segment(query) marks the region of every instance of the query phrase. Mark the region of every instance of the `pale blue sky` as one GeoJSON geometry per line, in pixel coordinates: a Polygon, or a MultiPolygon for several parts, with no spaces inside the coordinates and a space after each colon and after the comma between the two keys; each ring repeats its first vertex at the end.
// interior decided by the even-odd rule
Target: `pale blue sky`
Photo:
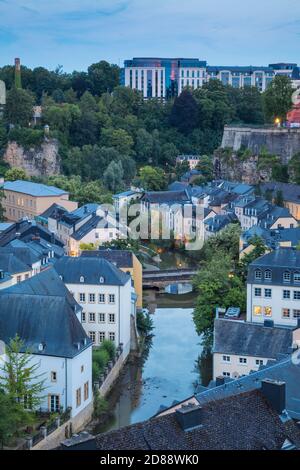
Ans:
{"type": "Polygon", "coordinates": [[[121,0],[0,0],[0,66],[9,63],[13,63],[14,57],[20,57],[23,64],[32,67],[41,65],[53,69],[60,63],[66,71],[86,69],[91,63],[104,59],[122,65],[124,59],[136,56],[193,57],[208,61],[209,65],[266,65],[273,62],[286,61],[300,63],[300,0],[294,0],[121,0]]]}

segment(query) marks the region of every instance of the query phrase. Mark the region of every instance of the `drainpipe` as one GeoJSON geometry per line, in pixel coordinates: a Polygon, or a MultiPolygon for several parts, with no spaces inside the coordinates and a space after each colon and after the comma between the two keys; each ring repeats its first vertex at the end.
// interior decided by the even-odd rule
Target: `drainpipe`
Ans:
{"type": "Polygon", "coordinates": [[[119,342],[118,346],[119,346],[121,342],[120,339],[120,333],[121,329],[120,324],[120,285],[118,288],[118,344],[119,342]]]}
{"type": "Polygon", "coordinates": [[[67,390],[68,392],[67,385],[67,358],[65,358],[65,412],[67,409],[67,390]]]}

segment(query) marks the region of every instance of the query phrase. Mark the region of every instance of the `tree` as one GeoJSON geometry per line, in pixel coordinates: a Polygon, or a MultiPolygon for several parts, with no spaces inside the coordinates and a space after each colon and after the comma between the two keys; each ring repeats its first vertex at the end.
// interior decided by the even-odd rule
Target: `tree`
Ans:
{"type": "Polygon", "coordinates": [[[6,349],[6,353],[7,359],[1,369],[0,384],[5,393],[15,402],[21,405],[26,409],[34,409],[39,406],[43,398],[43,393],[45,390],[45,379],[41,379],[43,374],[38,374],[39,364],[37,363],[33,363],[33,358],[28,350],[24,350],[24,343],[17,334],[10,342],[6,349]]]}
{"type": "Polygon", "coordinates": [[[12,167],[14,168],[10,168],[5,174],[5,180],[12,181],[20,180],[24,180],[28,179],[28,177],[24,169],[20,168],[12,167]]]}
{"type": "Polygon", "coordinates": [[[248,245],[253,247],[251,251],[243,256],[239,264],[239,272],[244,282],[246,282],[248,270],[249,265],[258,258],[266,253],[267,249],[267,245],[266,247],[264,240],[260,237],[258,236],[254,236],[249,240],[248,245]]]}
{"type": "Polygon", "coordinates": [[[181,132],[186,135],[190,133],[197,127],[198,123],[198,110],[197,103],[193,96],[191,92],[187,90],[183,90],[183,92],[175,99],[173,107],[171,111],[170,120],[170,124],[175,127],[181,132]]]}
{"type": "Polygon", "coordinates": [[[111,93],[119,84],[120,70],[117,65],[112,65],[105,61],[101,61],[93,64],[88,68],[88,77],[91,84],[91,90],[94,95],[102,96],[101,95],[106,92],[111,93]]]}
{"type": "Polygon", "coordinates": [[[299,152],[293,156],[288,165],[288,170],[291,180],[291,182],[298,184],[300,184],[300,152],[299,152]]]}
{"type": "Polygon", "coordinates": [[[278,190],[276,193],[274,200],[274,204],[281,207],[284,207],[284,201],[283,194],[281,190],[278,190]]]}
{"type": "Polygon", "coordinates": [[[25,90],[13,87],[7,94],[7,100],[5,110],[5,118],[8,123],[22,126],[27,127],[32,118],[33,113],[34,99],[33,95],[29,92],[25,90]]]}
{"type": "Polygon", "coordinates": [[[2,449],[5,444],[9,444],[11,440],[17,433],[21,427],[32,423],[33,419],[20,404],[15,402],[8,394],[3,392],[3,390],[0,390],[0,441],[2,445],[2,449]]]}
{"type": "Polygon", "coordinates": [[[147,191],[159,191],[164,190],[166,185],[165,176],[163,170],[159,168],[155,168],[150,166],[145,166],[140,169],[138,179],[141,186],[143,188],[147,191]]]}
{"type": "Polygon", "coordinates": [[[107,129],[102,129],[101,136],[101,143],[106,147],[110,147],[114,148],[121,154],[125,155],[129,155],[132,153],[133,141],[132,137],[123,129],[117,129],[109,128],[107,129]]]}
{"type": "Polygon", "coordinates": [[[290,111],[293,105],[292,100],[293,89],[291,84],[291,80],[286,76],[276,75],[267,89],[264,93],[263,97],[266,119],[273,121],[278,118],[281,122],[285,122],[288,111],[290,111]]]}
{"type": "Polygon", "coordinates": [[[108,189],[114,193],[115,192],[122,186],[123,179],[124,173],[123,167],[121,161],[118,162],[112,161],[109,165],[105,171],[103,175],[103,180],[104,184],[108,189]]]}
{"type": "Polygon", "coordinates": [[[197,166],[197,170],[200,170],[203,178],[203,182],[207,182],[212,181],[213,177],[213,172],[214,168],[213,167],[213,159],[210,157],[206,155],[202,155],[199,159],[197,166]]]}
{"type": "Polygon", "coordinates": [[[236,105],[236,114],[238,119],[247,124],[263,124],[264,120],[262,96],[260,92],[256,87],[251,87],[247,86],[237,91],[239,95],[236,105]]]}

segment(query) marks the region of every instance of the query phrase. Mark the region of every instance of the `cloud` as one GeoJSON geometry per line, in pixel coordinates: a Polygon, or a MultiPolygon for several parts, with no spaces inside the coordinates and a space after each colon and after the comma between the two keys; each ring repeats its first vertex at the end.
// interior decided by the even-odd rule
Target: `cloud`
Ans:
{"type": "Polygon", "coordinates": [[[162,56],[191,56],[206,60],[211,64],[254,64],[261,65],[276,61],[290,61],[297,62],[300,27],[300,2],[296,0],[252,0],[251,4],[238,0],[217,0],[190,0],[186,2],[172,0],[0,0],[0,31],[1,65],[12,63],[14,56],[20,56],[23,62],[30,66],[42,65],[54,68],[59,63],[64,64],[65,70],[84,69],[91,63],[102,58],[117,63],[133,56],[157,55],[162,56]]]}

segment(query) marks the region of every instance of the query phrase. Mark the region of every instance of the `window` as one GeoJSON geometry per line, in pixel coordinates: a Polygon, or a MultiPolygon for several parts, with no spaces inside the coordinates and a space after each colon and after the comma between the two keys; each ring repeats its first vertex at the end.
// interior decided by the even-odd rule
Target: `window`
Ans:
{"type": "Polygon", "coordinates": [[[244,365],[247,364],[247,358],[241,357],[239,359],[239,363],[244,365]]]}
{"type": "Polygon", "coordinates": [[[58,412],[60,409],[60,402],[59,395],[50,395],[49,398],[49,411],[52,412],[58,412]]]}
{"type": "Polygon", "coordinates": [[[17,277],[17,283],[21,283],[22,279],[22,278],[19,274],[17,277]]]}
{"type": "Polygon", "coordinates": [[[81,322],[84,323],[86,322],[86,313],[82,311],[81,316],[81,322]]]}
{"type": "Polygon", "coordinates": [[[102,343],[105,339],[105,332],[99,332],[99,343],[102,343]]]}
{"type": "Polygon", "coordinates": [[[289,271],[285,271],[283,275],[283,281],[286,282],[290,282],[291,280],[291,273],[289,271]]]}
{"type": "Polygon", "coordinates": [[[282,311],[282,318],[290,318],[290,309],[286,308],[283,308],[282,311]]]}
{"type": "Polygon", "coordinates": [[[259,359],[256,359],[256,365],[259,366],[263,366],[264,362],[263,364],[263,360],[259,359]]]}
{"type": "Polygon", "coordinates": [[[89,397],[89,382],[86,382],[84,385],[84,401],[86,401],[89,397]]]}
{"type": "Polygon", "coordinates": [[[96,319],[96,314],[94,312],[90,312],[92,313],[89,313],[89,322],[91,323],[95,323],[96,319]]]}
{"type": "Polygon", "coordinates": [[[85,293],[80,293],[79,296],[79,301],[80,303],[84,303],[86,300],[86,298],[85,293]]]}
{"type": "Polygon", "coordinates": [[[271,317],[272,315],[272,307],[264,307],[264,315],[267,317],[271,317]]]}
{"type": "Polygon", "coordinates": [[[230,356],[223,355],[223,362],[230,362],[230,356]]]}
{"type": "Polygon", "coordinates": [[[300,318],[300,309],[294,309],[293,312],[293,317],[296,318],[300,318]]]}
{"type": "Polygon", "coordinates": [[[294,282],[296,283],[300,283],[300,274],[299,272],[295,272],[297,273],[294,273],[294,282]]]}
{"type": "Polygon", "coordinates": [[[99,280],[100,284],[104,284],[105,280],[103,276],[101,276],[99,280]]]}
{"type": "Polygon", "coordinates": [[[96,333],[94,331],[90,331],[89,333],[89,337],[91,340],[94,345],[96,341],[96,333]]]}
{"type": "Polygon", "coordinates": [[[105,303],[105,294],[99,294],[99,303],[105,303]]]}
{"type": "Polygon", "coordinates": [[[28,280],[29,278],[29,274],[25,274],[25,280],[28,280]]]}
{"type": "Polygon", "coordinates": [[[84,365],[81,365],[81,373],[85,372],[84,371],[84,365]]]}
{"type": "Polygon", "coordinates": [[[110,332],[109,335],[109,340],[113,342],[115,341],[115,333],[114,332],[110,332]]]}
{"type": "Polygon", "coordinates": [[[99,313],[98,315],[98,319],[99,323],[105,323],[105,313],[99,313]]]}
{"type": "Polygon", "coordinates": [[[94,293],[90,293],[89,296],[89,303],[95,303],[95,301],[96,297],[94,293]]]}
{"type": "Polygon", "coordinates": [[[255,297],[261,297],[262,293],[262,289],[260,288],[255,288],[254,293],[255,297]]]}
{"type": "Polygon", "coordinates": [[[262,278],[262,272],[259,270],[255,270],[255,279],[257,280],[261,280],[262,278]]]}
{"type": "Polygon", "coordinates": [[[271,270],[266,270],[265,273],[264,278],[265,276],[265,280],[271,280],[272,278],[272,274],[271,270]]]}
{"type": "Polygon", "coordinates": [[[56,371],[52,371],[51,374],[51,382],[57,382],[57,375],[56,371]]]}
{"type": "Polygon", "coordinates": [[[265,289],[265,298],[272,298],[272,289],[265,289]]]}
{"type": "Polygon", "coordinates": [[[79,407],[81,404],[81,387],[77,389],[76,392],[76,407],[79,407]]]}
{"type": "Polygon", "coordinates": [[[109,303],[114,304],[115,302],[115,294],[109,294],[109,303]]]}
{"type": "Polygon", "coordinates": [[[300,291],[294,291],[294,295],[292,296],[294,296],[294,300],[300,300],[300,291]]]}
{"type": "Polygon", "coordinates": [[[223,372],[223,376],[226,377],[230,377],[230,372],[223,372]]]}
{"type": "Polygon", "coordinates": [[[290,299],[290,290],[283,290],[283,299],[290,299]]]}
{"type": "Polygon", "coordinates": [[[115,323],[115,314],[114,313],[110,313],[109,316],[109,323],[115,323]]]}
{"type": "Polygon", "coordinates": [[[262,307],[260,306],[254,306],[254,314],[255,316],[259,316],[262,315],[262,307]]]}
{"type": "Polygon", "coordinates": [[[85,281],[85,280],[84,276],[81,276],[80,279],[80,283],[84,283],[85,281]]]}

